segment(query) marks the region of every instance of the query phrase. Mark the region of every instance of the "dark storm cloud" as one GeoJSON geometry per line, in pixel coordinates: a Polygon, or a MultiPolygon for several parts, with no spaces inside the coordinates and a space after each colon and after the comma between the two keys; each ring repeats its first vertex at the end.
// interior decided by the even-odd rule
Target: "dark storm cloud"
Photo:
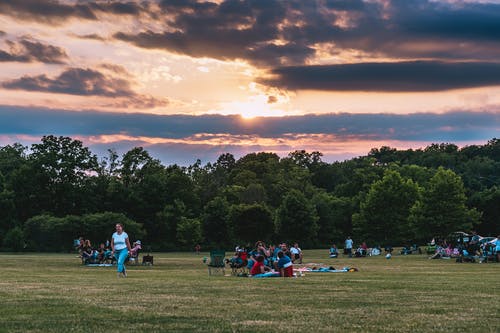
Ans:
{"type": "Polygon", "coordinates": [[[379,91],[394,92],[417,91],[434,91],[485,86],[500,85],[500,63],[476,63],[472,62],[460,63],[426,62],[416,62],[380,63],[367,63],[335,65],[282,67],[272,70],[275,78],[261,81],[266,84],[289,89],[298,90],[303,89],[341,91],[379,91]]]}
{"type": "Polygon", "coordinates": [[[116,33],[115,38],[132,43],[140,47],[162,49],[197,57],[207,56],[222,59],[243,59],[262,66],[274,66],[278,64],[302,64],[315,53],[314,48],[317,43],[332,43],[334,50],[352,49],[391,57],[484,60],[496,60],[500,55],[500,4],[467,3],[458,5],[449,3],[420,0],[391,1],[387,7],[375,2],[351,1],[268,1],[264,2],[227,0],[220,3],[198,3],[194,1],[164,1],[160,4],[165,14],[172,18],[174,31],[156,32],[146,31],[136,34],[116,33]],[[345,26],[337,22],[349,22],[345,26]]]}
{"type": "Polygon", "coordinates": [[[9,47],[9,50],[0,50],[0,62],[40,62],[50,64],[63,64],[68,60],[68,56],[63,48],[26,39],[23,39],[18,42],[7,41],[6,43],[9,47]]]}
{"type": "Polygon", "coordinates": [[[285,18],[286,8],[286,2],[276,1],[225,1],[219,4],[206,2],[200,3],[193,1],[163,1],[159,4],[164,14],[172,18],[174,31],[155,32],[148,30],[136,34],[119,32],[114,35],[115,38],[144,48],[163,49],[176,53],[189,55],[195,57],[210,57],[224,60],[243,59],[263,65],[280,64],[284,61],[290,60],[301,63],[309,56],[314,53],[313,49],[301,42],[293,41],[277,44],[272,41],[279,38],[279,30],[277,26],[285,18]]]}
{"type": "Polygon", "coordinates": [[[261,117],[252,119],[250,123],[237,116],[205,115],[201,116],[175,115],[129,114],[94,112],[75,112],[37,108],[9,106],[0,106],[0,133],[11,134],[42,135],[48,133],[63,135],[81,135],[85,136],[123,134],[134,137],[169,138],[179,139],[190,137],[197,134],[209,135],[214,134],[237,135],[255,135],[268,138],[280,138],[297,134],[320,134],[335,135],[339,140],[352,139],[423,141],[447,141],[486,140],[498,135],[500,128],[500,112],[474,112],[458,111],[439,114],[435,113],[424,113],[404,115],[376,114],[348,114],[306,115],[300,116],[271,118],[261,117]]]}
{"type": "MultiPolygon", "coordinates": [[[[114,38],[145,48],[162,49],[195,57],[209,57],[225,60],[241,59],[267,68],[279,65],[302,65],[312,58],[321,42],[330,44],[332,53],[344,50],[356,50],[379,56],[413,59],[452,59],[496,61],[500,56],[500,3],[473,3],[420,0],[366,1],[358,0],[336,0],[314,1],[292,0],[287,1],[275,0],[258,1],[250,0],[227,0],[219,2],[169,0],[152,2],[126,1],[79,1],[72,4],[60,1],[15,0],[0,0],[0,13],[18,18],[53,24],[63,24],[71,18],[91,20],[98,20],[100,14],[125,15],[134,18],[144,18],[155,23],[155,31],[146,29],[134,33],[126,29],[115,33],[114,38]]],[[[86,38],[102,39],[96,32],[82,36],[86,38]]]]}

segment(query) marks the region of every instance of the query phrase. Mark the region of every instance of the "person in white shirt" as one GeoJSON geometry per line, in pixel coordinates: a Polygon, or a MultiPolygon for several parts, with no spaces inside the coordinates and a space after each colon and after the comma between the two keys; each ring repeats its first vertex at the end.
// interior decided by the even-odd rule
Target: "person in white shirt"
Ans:
{"type": "Polygon", "coordinates": [[[128,234],[123,230],[123,226],[120,222],[115,225],[116,231],[112,236],[111,241],[111,250],[112,248],[111,256],[115,257],[117,261],[117,267],[118,277],[125,277],[127,276],[124,263],[126,259],[129,255],[131,250],[131,246],[129,241],[128,234]]]}
{"type": "Polygon", "coordinates": [[[302,264],[303,255],[301,250],[297,243],[294,243],[293,247],[290,248],[290,252],[292,256],[292,262],[294,262],[297,260],[299,260],[298,264],[302,264]]]}

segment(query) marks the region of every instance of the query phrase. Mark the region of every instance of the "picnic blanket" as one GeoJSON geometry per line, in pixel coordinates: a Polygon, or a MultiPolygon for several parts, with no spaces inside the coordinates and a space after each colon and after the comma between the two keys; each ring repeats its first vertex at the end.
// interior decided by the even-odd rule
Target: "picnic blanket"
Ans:
{"type": "Polygon", "coordinates": [[[280,273],[278,272],[265,272],[267,273],[259,274],[251,276],[253,278],[265,278],[276,277],[280,277],[280,273]]]}
{"type": "Polygon", "coordinates": [[[356,268],[344,267],[341,269],[336,269],[332,267],[320,267],[318,268],[307,268],[299,270],[300,271],[304,272],[323,273],[341,273],[354,272],[359,270],[356,268]]]}

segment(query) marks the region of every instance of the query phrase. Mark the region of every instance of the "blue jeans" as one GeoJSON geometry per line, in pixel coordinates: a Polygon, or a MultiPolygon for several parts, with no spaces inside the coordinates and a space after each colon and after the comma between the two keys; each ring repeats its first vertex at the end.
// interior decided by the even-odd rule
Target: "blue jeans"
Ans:
{"type": "Polygon", "coordinates": [[[115,254],[114,255],[117,261],[117,271],[118,273],[125,272],[125,268],[124,264],[126,259],[128,256],[128,250],[129,249],[125,248],[120,250],[115,250],[115,254]]]}

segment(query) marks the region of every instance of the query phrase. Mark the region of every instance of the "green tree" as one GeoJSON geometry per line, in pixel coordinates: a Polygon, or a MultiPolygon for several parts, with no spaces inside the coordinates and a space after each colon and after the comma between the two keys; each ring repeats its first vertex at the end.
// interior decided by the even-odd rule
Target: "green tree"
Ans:
{"type": "Polygon", "coordinates": [[[468,209],[466,205],[466,198],[464,186],[460,177],[451,170],[440,167],[436,173],[430,180],[428,186],[423,190],[420,202],[412,208],[410,219],[416,230],[420,240],[427,240],[435,236],[445,236],[454,231],[468,231],[472,229],[474,225],[478,224],[481,214],[475,209],[468,209]]]}
{"type": "Polygon", "coordinates": [[[230,220],[232,228],[233,238],[235,241],[245,243],[252,243],[259,239],[261,240],[268,241],[272,238],[274,231],[274,225],[271,211],[269,209],[266,205],[260,204],[240,204],[231,206],[230,211],[230,220]]]}
{"type": "Polygon", "coordinates": [[[182,217],[179,222],[176,229],[177,239],[179,243],[184,249],[193,248],[195,244],[199,243],[202,239],[201,223],[199,219],[182,217]]]}
{"type": "Polygon", "coordinates": [[[121,223],[129,236],[131,243],[136,240],[141,239],[145,236],[145,232],[141,224],[133,220],[128,218],[123,213],[107,212],[87,214],[77,218],[70,216],[65,217],[67,226],[65,232],[70,240],[78,236],[83,236],[91,240],[95,243],[105,242],[105,241],[110,239],[115,229],[116,223],[121,223]],[[83,234],[77,235],[73,232],[77,227],[78,220],[80,220],[83,234]]]}
{"type": "Polygon", "coordinates": [[[135,147],[124,154],[122,158],[120,172],[121,177],[126,187],[127,186],[132,183],[138,182],[140,178],[140,170],[146,165],[155,161],[144,148],[140,147],[135,147]]]}
{"type": "Polygon", "coordinates": [[[173,204],[167,204],[162,211],[158,212],[153,227],[153,234],[149,238],[152,243],[156,244],[157,248],[163,250],[172,250],[176,248],[177,242],[177,228],[183,218],[188,217],[188,211],[185,204],[180,200],[174,200],[173,204]]]}
{"type": "Polygon", "coordinates": [[[94,244],[109,240],[115,229],[115,223],[122,223],[131,240],[142,238],[145,235],[141,225],[119,213],[105,212],[80,216],[70,215],[63,217],[57,217],[46,214],[35,216],[27,220],[24,224],[24,235],[29,249],[40,251],[64,251],[71,249],[73,240],[78,237],[83,237],[90,240],[94,244]]]}
{"type": "Polygon", "coordinates": [[[226,199],[222,197],[217,197],[207,203],[204,209],[202,229],[203,229],[203,234],[207,243],[217,247],[228,245],[230,236],[229,229],[229,220],[230,206],[226,199]]]}
{"type": "Polygon", "coordinates": [[[317,212],[318,218],[317,225],[318,223],[317,241],[316,245],[324,247],[329,246],[333,243],[337,243],[343,240],[346,235],[351,233],[351,217],[353,213],[353,206],[351,198],[340,197],[336,197],[330,194],[324,192],[320,192],[313,197],[312,200],[317,212]]]}
{"type": "Polygon", "coordinates": [[[0,229],[0,244],[2,243],[2,239],[6,232],[17,225],[15,201],[14,200],[15,196],[14,192],[4,189],[2,182],[3,178],[1,172],[0,175],[0,229]]]}
{"type": "Polygon", "coordinates": [[[18,143],[13,144],[0,147],[0,174],[3,174],[5,176],[6,180],[10,180],[10,175],[16,170],[20,168],[23,164],[27,163],[27,158],[26,153],[27,147],[24,146],[18,143]]]}
{"type": "Polygon", "coordinates": [[[32,167],[29,170],[32,178],[31,183],[36,183],[36,190],[30,194],[32,200],[38,200],[42,211],[51,212],[56,215],[61,216],[69,214],[81,214],[84,200],[83,188],[90,173],[98,171],[98,165],[97,158],[87,147],[83,147],[83,142],[62,136],[58,137],[50,135],[43,137],[40,144],[33,144],[31,148],[32,152],[29,158],[32,167]]]}
{"type": "Polygon", "coordinates": [[[470,201],[474,207],[476,207],[483,213],[481,219],[481,224],[477,228],[478,233],[482,235],[497,236],[500,234],[500,225],[499,221],[500,213],[500,187],[494,186],[490,188],[483,191],[474,193],[470,199],[470,201]]]}
{"type": "Polygon", "coordinates": [[[15,228],[9,229],[5,236],[3,240],[3,246],[5,250],[17,252],[25,249],[25,243],[24,234],[22,228],[18,226],[16,226],[15,228]]]}
{"type": "Polygon", "coordinates": [[[359,214],[353,214],[353,223],[354,233],[361,237],[362,239],[370,242],[400,244],[413,238],[413,234],[408,221],[410,210],[418,198],[418,186],[411,180],[404,180],[397,171],[387,170],[382,179],[373,183],[365,198],[361,201],[359,214]]]}
{"type": "Polygon", "coordinates": [[[317,235],[318,227],[317,222],[318,218],[316,209],[302,193],[296,190],[292,190],[286,195],[277,211],[277,228],[279,237],[283,238],[288,241],[296,241],[300,242],[305,246],[312,246],[317,235]]]}

